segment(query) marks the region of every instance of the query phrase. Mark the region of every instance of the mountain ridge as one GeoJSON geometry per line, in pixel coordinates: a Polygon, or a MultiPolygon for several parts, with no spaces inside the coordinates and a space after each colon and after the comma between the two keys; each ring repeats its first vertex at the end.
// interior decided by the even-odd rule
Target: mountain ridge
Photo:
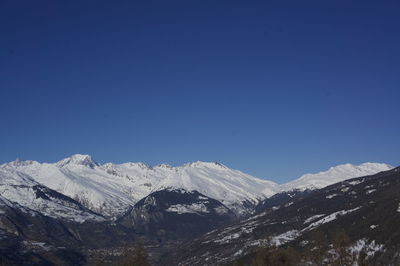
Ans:
{"type": "Polygon", "coordinates": [[[98,164],[90,155],[76,154],[54,163],[42,163],[30,160],[26,161],[17,160],[0,165],[0,169],[7,172],[20,173],[45,186],[60,193],[77,200],[91,210],[110,217],[122,215],[128,208],[151,193],[168,188],[185,189],[189,191],[197,191],[211,198],[218,200],[240,215],[244,215],[252,212],[254,206],[264,199],[281,192],[299,189],[314,189],[319,188],[354,177],[372,174],[382,171],[392,169],[390,165],[379,163],[366,163],[359,165],[345,164],[333,167],[325,171],[315,174],[307,174],[285,184],[279,184],[272,181],[255,177],[216,162],[206,162],[198,161],[178,166],[172,166],[165,164],[150,166],[144,163],[136,163],[130,162],[119,164],[108,163],[98,164]]]}
{"type": "Polygon", "coordinates": [[[329,260],[335,261],[337,252],[337,237],[339,232],[347,238],[341,245],[356,261],[352,263],[341,263],[340,265],[399,265],[400,257],[398,252],[399,248],[400,232],[398,225],[400,218],[400,205],[398,194],[400,183],[400,167],[392,169],[372,175],[354,178],[336,183],[323,188],[312,191],[305,195],[299,194],[270,206],[266,206],[262,212],[222,228],[207,233],[191,242],[184,245],[173,253],[167,254],[165,259],[169,264],[182,265],[250,265],[257,257],[257,252],[263,248],[291,248],[303,253],[301,260],[286,265],[339,265],[330,262],[329,260]],[[368,263],[360,264],[359,259],[363,252],[368,263]],[[324,263],[314,261],[316,253],[324,263]]]}
{"type": "MultiPolygon", "coordinates": [[[[336,166],[315,174],[307,174],[284,185],[260,179],[218,163],[197,161],[176,168],[165,164],[150,166],[143,163],[99,164],[90,155],[74,155],[54,163],[43,163],[17,160],[0,166],[0,234],[5,233],[4,245],[23,244],[14,257],[18,257],[36,243],[41,247],[33,252],[54,254],[60,251],[57,236],[67,234],[66,246],[69,251],[84,255],[88,260],[100,256],[110,259],[126,241],[133,241],[142,236],[152,248],[151,253],[155,262],[180,245],[199,237],[214,238],[211,242],[204,242],[206,248],[215,247],[216,252],[223,251],[225,245],[234,245],[235,251],[225,256],[238,258],[242,255],[251,254],[253,245],[264,246],[259,237],[265,236],[264,228],[270,232],[274,243],[280,245],[291,239],[300,241],[313,226],[328,224],[347,215],[358,215],[361,211],[358,202],[369,204],[370,200],[357,200],[362,195],[367,197],[378,195],[376,191],[384,188],[379,185],[371,186],[363,181],[373,179],[370,175],[385,176],[392,166],[379,163],[366,163],[358,165],[347,164],[336,166]],[[235,245],[243,237],[249,241],[245,246],[250,249],[242,250],[243,244],[235,245]],[[280,224],[268,220],[278,215],[282,215],[280,224]],[[358,201],[355,205],[347,204],[346,197],[358,201]],[[53,232],[48,239],[41,234],[48,230],[53,232]],[[313,204],[318,204],[319,211],[315,212],[313,204]],[[298,212],[307,206],[307,213],[298,212]],[[81,250],[92,249],[89,255],[81,250]],[[297,221],[299,213],[304,221],[297,221]],[[316,201],[311,198],[321,194],[316,201]],[[292,215],[291,219],[286,219],[287,215],[292,215]],[[298,202],[308,202],[303,205],[298,202]]],[[[0,250],[0,255],[10,251],[0,250]]],[[[66,260],[69,255],[62,255],[66,260]]]]}

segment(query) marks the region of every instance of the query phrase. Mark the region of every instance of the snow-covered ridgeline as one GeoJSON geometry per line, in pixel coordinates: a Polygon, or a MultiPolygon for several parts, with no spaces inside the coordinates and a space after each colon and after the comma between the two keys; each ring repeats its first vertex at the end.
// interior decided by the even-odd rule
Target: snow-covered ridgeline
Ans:
{"type": "Polygon", "coordinates": [[[360,176],[374,174],[378,172],[391,169],[390,165],[375,163],[368,163],[357,166],[348,164],[334,167],[325,172],[305,175],[296,180],[282,185],[266,180],[254,177],[237,170],[231,169],[219,163],[199,162],[190,163],[178,167],[174,167],[164,164],[152,167],[142,163],[131,163],[115,164],[111,163],[99,164],[88,155],[81,155],[77,154],[55,163],[41,163],[34,161],[16,161],[0,165],[1,172],[0,183],[6,186],[13,179],[18,180],[22,178],[41,184],[77,200],[90,209],[108,216],[116,216],[121,214],[129,207],[152,192],[168,188],[175,188],[189,190],[195,190],[209,197],[220,201],[225,205],[238,213],[247,211],[244,202],[256,204],[260,200],[280,192],[295,189],[320,188],[344,180],[360,176]],[[8,175],[8,180],[2,177],[8,175]]]}
{"type": "Polygon", "coordinates": [[[31,215],[35,215],[35,211],[54,218],[61,218],[77,222],[83,222],[87,220],[98,221],[104,221],[104,218],[83,207],[75,201],[68,198],[61,194],[51,190],[43,186],[25,174],[15,171],[5,171],[0,168],[0,175],[1,179],[0,188],[0,198],[2,203],[0,207],[6,205],[20,210],[31,215]]]}
{"type": "Polygon", "coordinates": [[[0,166],[2,170],[17,173],[22,173],[35,181],[81,202],[87,207],[108,216],[113,216],[121,214],[129,207],[152,192],[168,188],[182,188],[189,191],[195,190],[219,201],[240,213],[246,210],[242,203],[246,201],[255,204],[261,199],[276,193],[279,189],[277,184],[268,180],[259,179],[217,163],[197,162],[188,164],[178,167],[172,167],[164,164],[152,167],[142,163],[130,163],[116,164],[108,163],[101,165],[92,160],[89,155],[74,155],[55,163],[41,163],[34,161],[15,161],[0,166]]]}
{"type": "Polygon", "coordinates": [[[332,166],[329,170],[314,174],[306,174],[297,179],[282,185],[282,190],[286,191],[294,189],[298,189],[302,190],[309,189],[316,189],[325,187],[330,185],[336,183],[349,179],[363,176],[372,175],[382,171],[386,171],[392,169],[393,167],[387,164],[381,163],[364,163],[359,165],[348,164],[344,164],[333,167],[332,166]]]}

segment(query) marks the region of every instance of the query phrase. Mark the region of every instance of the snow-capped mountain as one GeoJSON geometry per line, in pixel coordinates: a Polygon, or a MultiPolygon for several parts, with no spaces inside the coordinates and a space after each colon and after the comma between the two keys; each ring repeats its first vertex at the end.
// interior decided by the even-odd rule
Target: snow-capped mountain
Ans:
{"type": "Polygon", "coordinates": [[[87,220],[96,221],[102,221],[106,220],[100,215],[96,214],[84,207],[78,202],[66,196],[48,188],[38,183],[29,176],[11,169],[7,171],[0,169],[0,175],[1,179],[0,186],[0,198],[3,203],[23,211],[32,215],[38,212],[50,217],[59,218],[76,222],[83,222],[87,220]]]}
{"type": "MultiPolygon", "coordinates": [[[[216,243],[231,244],[231,239],[246,237],[265,237],[264,224],[270,225],[278,240],[282,233],[285,238],[287,232],[300,232],[305,225],[297,219],[298,211],[302,204],[297,203],[310,197],[310,214],[302,211],[301,215],[311,216],[319,215],[321,219],[329,219],[343,216],[343,210],[352,210],[359,207],[358,201],[354,208],[347,197],[352,197],[361,202],[372,202],[363,200],[361,195],[374,195],[378,188],[367,185],[351,191],[349,186],[356,186],[369,178],[375,178],[377,184],[388,185],[378,180],[396,170],[381,172],[392,168],[386,164],[368,163],[355,166],[350,164],[333,167],[325,172],[305,175],[294,181],[282,185],[266,180],[257,178],[217,163],[197,162],[175,167],[164,164],[152,167],[142,163],[100,164],[96,162],[88,155],[74,155],[54,163],[41,163],[34,161],[15,161],[0,165],[0,238],[3,246],[21,246],[13,256],[13,264],[18,264],[14,258],[19,258],[33,247],[35,254],[48,254],[53,255],[66,248],[72,253],[63,253],[63,259],[69,259],[71,254],[80,254],[79,248],[92,248],[99,249],[96,254],[103,254],[103,248],[111,248],[110,253],[118,252],[118,247],[125,243],[131,243],[140,236],[145,238],[151,245],[158,245],[154,254],[158,256],[183,241],[190,240],[209,230],[216,229],[205,236],[213,237],[220,232],[217,228],[243,221],[245,225],[239,224],[226,234],[218,235],[216,243]],[[269,220],[265,215],[269,213],[281,213],[284,219],[280,224],[269,220]],[[361,177],[357,180],[342,181],[347,185],[340,184],[328,186],[336,182],[356,177],[374,174],[383,172],[369,177],[361,177]],[[311,205],[320,203],[324,216],[314,213],[317,208],[311,205]],[[288,224],[286,210],[291,210],[294,216],[288,224]],[[249,228],[254,225],[262,229],[252,234],[249,228]],[[310,196],[322,194],[322,200],[315,200],[310,196]],[[331,209],[327,210],[327,202],[333,202],[331,209]],[[294,230],[287,227],[293,225],[292,220],[295,224],[294,230]],[[320,190],[313,189],[329,186],[320,190]],[[324,190],[329,190],[328,194],[324,194],[324,190]],[[359,190],[361,194],[355,194],[359,190]]],[[[4,250],[0,248],[0,255],[9,254],[13,249],[4,250]]],[[[71,265],[79,265],[82,257],[75,258],[71,265]]],[[[249,245],[257,244],[258,239],[250,240],[249,245]]],[[[236,249],[225,249],[239,254],[236,249]]],[[[216,245],[216,251],[225,250],[216,245]]],[[[25,257],[24,261],[29,261],[30,257],[25,257]]],[[[395,187],[393,193],[397,196],[395,187]]]]}
{"type": "MultiPolygon", "coordinates": [[[[391,166],[384,164],[368,163],[357,166],[347,164],[334,167],[325,172],[314,174],[305,175],[296,180],[282,185],[266,180],[257,178],[237,170],[231,169],[219,163],[199,162],[189,163],[178,167],[174,167],[164,164],[152,167],[142,163],[131,163],[115,164],[111,163],[101,164],[96,162],[88,155],[77,154],[55,163],[41,163],[34,161],[15,161],[1,165],[0,182],[3,187],[7,185],[6,180],[14,179],[19,180],[23,177],[31,182],[35,182],[76,200],[89,209],[107,216],[113,217],[121,215],[131,206],[151,193],[169,188],[182,189],[189,191],[198,191],[206,196],[219,201],[239,215],[250,212],[259,201],[280,192],[296,189],[315,188],[320,188],[340,181],[359,176],[374,174],[381,171],[389,170],[391,166]]],[[[14,193],[9,193],[10,200],[18,201],[20,199],[10,197],[14,193]]]]}
{"type": "Polygon", "coordinates": [[[15,161],[1,166],[1,169],[10,173],[21,173],[33,179],[34,181],[44,185],[60,193],[77,200],[90,209],[108,215],[117,214],[122,212],[129,206],[136,202],[134,195],[130,195],[129,190],[132,185],[128,178],[122,177],[107,173],[105,169],[101,168],[91,160],[90,156],[75,155],[52,164],[48,163],[41,163],[34,161],[15,161]]]}
{"type": "Polygon", "coordinates": [[[240,213],[246,211],[246,205],[254,205],[261,199],[276,193],[279,189],[278,185],[273,182],[253,177],[236,170],[231,169],[219,163],[196,162],[177,167],[172,167],[164,164],[152,167],[142,163],[130,163],[116,164],[108,163],[101,165],[97,163],[88,155],[81,155],[77,154],[55,163],[41,163],[34,161],[15,161],[0,166],[1,170],[17,173],[22,173],[30,177],[37,182],[79,201],[88,208],[108,216],[117,216],[124,213],[127,208],[154,191],[158,191],[167,188],[182,188],[190,191],[195,190],[219,201],[240,213]]]}
{"type": "MultiPolygon", "coordinates": [[[[400,181],[400,167],[391,170],[340,182],[318,190],[312,191],[307,195],[297,194],[276,206],[266,208],[263,212],[240,221],[207,233],[193,241],[188,245],[163,259],[163,263],[174,265],[209,265],[209,261],[214,265],[250,265],[256,256],[256,252],[262,248],[275,247],[290,247],[299,252],[306,252],[300,257],[311,262],[303,261],[300,265],[399,265],[400,221],[400,205],[399,201],[400,181]],[[341,239],[341,248],[347,245],[347,249],[357,258],[362,251],[369,260],[366,264],[356,260],[352,263],[332,263],[336,257],[330,257],[336,246],[334,235],[338,232],[345,232],[345,237],[341,239]],[[316,253],[323,258],[324,263],[315,259],[316,253]],[[240,259],[239,263],[232,263],[235,259],[240,259]]],[[[281,265],[278,263],[262,264],[263,265],[281,265]]],[[[284,265],[297,265],[295,262],[284,265]]],[[[345,257],[340,254],[340,258],[345,257]]]]}
{"type": "Polygon", "coordinates": [[[349,179],[362,176],[372,175],[382,171],[386,171],[392,169],[393,167],[387,164],[381,163],[364,163],[359,165],[348,164],[344,164],[333,167],[326,171],[321,172],[316,174],[306,174],[297,179],[282,185],[282,190],[287,191],[295,189],[303,190],[308,189],[317,189],[325,187],[329,185],[349,179]]]}
{"type": "Polygon", "coordinates": [[[197,191],[211,198],[218,200],[236,212],[240,213],[245,210],[245,203],[252,205],[257,203],[259,200],[274,194],[279,190],[279,185],[273,182],[253,177],[240,171],[231,169],[219,163],[199,162],[195,162],[179,167],[172,168],[174,172],[163,179],[155,186],[155,190],[160,190],[166,188],[183,188],[189,191],[197,191]]]}

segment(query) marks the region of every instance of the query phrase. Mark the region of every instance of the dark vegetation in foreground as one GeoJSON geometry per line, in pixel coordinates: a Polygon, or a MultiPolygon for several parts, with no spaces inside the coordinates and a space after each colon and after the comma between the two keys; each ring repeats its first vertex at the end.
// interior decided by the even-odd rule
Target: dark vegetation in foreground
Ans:
{"type": "Polygon", "coordinates": [[[400,265],[400,260],[399,247],[377,252],[371,255],[365,247],[358,252],[351,250],[352,243],[345,231],[341,229],[336,229],[333,234],[327,235],[318,230],[314,231],[310,239],[310,243],[302,248],[284,247],[277,247],[272,245],[267,247],[260,248],[255,252],[245,256],[228,264],[230,266],[324,266],[351,266],[355,265],[362,266],[367,266],[400,265]]]}

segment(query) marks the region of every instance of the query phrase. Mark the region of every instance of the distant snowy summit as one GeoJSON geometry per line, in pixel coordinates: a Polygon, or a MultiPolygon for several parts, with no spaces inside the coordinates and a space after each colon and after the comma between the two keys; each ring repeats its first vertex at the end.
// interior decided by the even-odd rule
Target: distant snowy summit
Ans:
{"type": "Polygon", "coordinates": [[[344,164],[332,167],[326,171],[314,174],[305,174],[299,178],[282,185],[282,189],[285,190],[297,189],[301,190],[310,189],[316,189],[325,187],[338,182],[357,177],[372,175],[382,171],[386,171],[392,169],[393,167],[387,164],[383,163],[371,163],[369,162],[358,165],[348,164],[344,164]]]}
{"type": "MultiPolygon", "coordinates": [[[[99,164],[89,155],[77,154],[54,163],[41,163],[34,161],[16,161],[0,165],[0,187],[4,189],[0,190],[0,196],[4,196],[8,184],[26,182],[28,186],[32,186],[32,182],[49,188],[76,200],[83,204],[86,208],[109,217],[119,216],[140,200],[154,192],[172,188],[190,191],[196,191],[220,202],[239,215],[249,213],[258,202],[277,193],[295,189],[310,189],[321,188],[348,179],[356,177],[375,174],[382,171],[390,170],[392,167],[386,164],[378,163],[366,163],[359,165],[344,164],[331,168],[327,171],[315,174],[308,174],[285,184],[278,184],[274,182],[254,177],[219,163],[203,162],[195,162],[176,167],[165,164],[161,164],[153,167],[142,163],[131,163],[115,164],[111,163],[99,164]],[[9,178],[14,179],[12,183],[9,178]]],[[[24,193],[19,193],[20,197],[24,197],[24,193]]],[[[29,199],[20,200],[27,203],[29,199]]],[[[14,196],[13,201],[19,201],[14,196]]]]}
{"type": "Polygon", "coordinates": [[[81,165],[93,168],[100,165],[99,164],[93,160],[91,156],[89,155],[76,154],[64,159],[56,163],[57,166],[59,167],[63,167],[70,164],[81,165]]]}

